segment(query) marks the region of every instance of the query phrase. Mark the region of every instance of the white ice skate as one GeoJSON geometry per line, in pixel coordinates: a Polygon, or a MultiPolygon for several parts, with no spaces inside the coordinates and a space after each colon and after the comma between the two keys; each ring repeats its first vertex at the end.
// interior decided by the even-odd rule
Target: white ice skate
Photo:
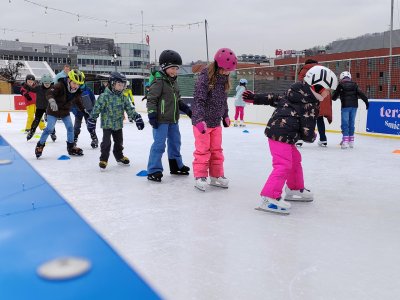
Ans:
{"type": "Polygon", "coordinates": [[[323,147],[327,147],[327,141],[318,141],[318,146],[323,147]]]}
{"type": "Polygon", "coordinates": [[[286,215],[290,213],[290,210],[291,204],[287,202],[285,202],[282,198],[276,199],[271,198],[263,196],[261,198],[261,202],[259,206],[260,207],[254,208],[257,210],[276,213],[281,214],[286,214],[286,215]]]}
{"type": "Polygon", "coordinates": [[[243,127],[245,127],[246,126],[244,122],[245,121],[240,121],[240,125],[238,126],[243,127]]]}
{"type": "Polygon", "coordinates": [[[287,187],[285,189],[286,194],[284,199],[287,201],[309,202],[313,201],[313,193],[306,189],[296,190],[292,190],[287,187]]]}
{"type": "Polygon", "coordinates": [[[238,121],[236,119],[234,122],[234,127],[238,127],[238,121]]]}
{"type": "Polygon", "coordinates": [[[202,191],[206,191],[207,185],[208,187],[207,178],[205,177],[201,177],[199,178],[195,178],[195,187],[200,190],[202,191]]]}
{"type": "Polygon", "coordinates": [[[228,188],[229,182],[229,181],[226,177],[222,176],[217,178],[215,177],[210,177],[210,185],[211,185],[223,188],[228,188]]]}
{"type": "Polygon", "coordinates": [[[350,148],[354,148],[354,136],[350,136],[349,139],[349,146],[350,148]]]}

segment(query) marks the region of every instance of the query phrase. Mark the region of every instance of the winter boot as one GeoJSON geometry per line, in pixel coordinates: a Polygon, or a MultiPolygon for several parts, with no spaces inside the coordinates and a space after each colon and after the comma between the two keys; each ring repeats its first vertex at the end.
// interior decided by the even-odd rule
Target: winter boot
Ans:
{"type": "Polygon", "coordinates": [[[98,140],[97,136],[95,132],[91,132],[93,133],[90,133],[91,139],[92,139],[91,146],[93,149],[98,148],[98,140]]]}
{"type": "Polygon", "coordinates": [[[350,148],[354,148],[354,136],[349,136],[349,146],[350,148]]]}
{"type": "Polygon", "coordinates": [[[318,146],[323,147],[327,147],[327,141],[318,141],[318,146]]]}
{"type": "Polygon", "coordinates": [[[239,127],[240,126],[241,127],[245,127],[246,126],[243,120],[241,120],[240,123],[239,127]]]}
{"type": "Polygon", "coordinates": [[[303,188],[305,189],[296,190],[292,190],[287,187],[285,189],[286,194],[284,198],[284,200],[289,201],[308,202],[314,201],[313,200],[313,194],[310,190],[303,188]]]}
{"type": "Polygon", "coordinates": [[[35,132],[33,130],[32,132],[32,128],[28,133],[26,139],[27,137],[27,141],[29,141],[33,136],[35,132]]]}
{"type": "Polygon", "coordinates": [[[238,120],[235,120],[234,123],[234,127],[238,127],[238,120]]]}
{"type": "Polygon", "coordinates": [[[127,157],[123,156],[121,159],[117,159],[118,166],[119,165],[124,166],[128,166],[130,165],[130,161],[127,157]]]}
{"type": "Polygon", "coordinates": [[[51,135],[50,136],[53,142],[55,142],[57,138],[55,130],[51,133],[51,135]]]}
{"type": "Polygon", "coordinates": [[[189,175],[190,168],[189,167],[184,165],[180,168],[178,166],[176,159],[169,159],[170,174],[179,175],[189,175]]]}
{"type": "Polygon", "coordinates": [[[222,176],[220,177],[210,177],[210,185],[211,185],[223,188],[228,188],[229,184],[229,180],[226,177],[222,176]]]}
{"type": "Polygon", "coordinates": [[[37,158],[41,157],[43,150],[45,146],[45,144],[41,144],[40,141],[39,141],[36,146],[35,150],[35,154],[37,158]]]}
{"type": "Polygon", "coordinates": [[[290,203],[286,202],[282,199],[281,198],[275,199],[264,196],[261,197],[261,202],[259,206],[260,207],[254,208],[257,210],[276,213],[281,214],[286,214],[286,215],[290,213],[290,209],[291,205],[290,203]]]}
{"type": "Polygon", "coordinates": [[[103,171],[106,169],[108,162],[106,161],[100,161],[99,164],[100,170],[103,171]]]}
{"type": "Polygon", "coordinates": [[[205,177],[198,177],[200,178],[195,178],[195,187],[200,190],[202,191],[206,191],[208,185],[207,180],[207,178],[205,177]]]}
{"type": "Polygon", "coordinates": [[[349,136],[343,136],[342,140],[340,144],[342,149],[346,149],[349,148],[349,136]]]}
{"type": "Polygon", "coordinates": [[[161,182],[161,179],[163,176],[162,172],[158,171],[150,174],[148,174],[147,179],[151,181],[160,182],[161,182]]]}
{"type": "Polygon", "coordinates": [[[83,150],[75,145],[75,143],[68,143],[67,141],[67,150],[69,155],[76,156],[83,156],[83,150]]]}

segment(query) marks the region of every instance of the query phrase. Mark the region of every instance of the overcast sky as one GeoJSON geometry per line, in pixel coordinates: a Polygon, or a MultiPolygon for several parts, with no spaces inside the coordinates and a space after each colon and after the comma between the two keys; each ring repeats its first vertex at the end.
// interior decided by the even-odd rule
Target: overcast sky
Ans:
{"type": "MultiPolygon", "coordinates": [[[[117,1],[97,0],[88,1],[78,0],[29,0],[36,3],[82,15],[127,23],[138,24],[137,26],[121,25],[95,21],[81,17],[78,22],[78,17],[48,9],[46,14],[44,9],[23,0],[0,0],[1,17],[0,26],[0,39],[16,39],[26,42],[41,42],[67,44],[73,35],[84,35],[114,38],[116,42],[141,42],[141,11],[143,11],[143,24],[165,25],[184,24],[208,21],[208,42],[210,59],[221,46],[231,48],[238,55],[251,53],[270,56],[274,56],[275,49],[293,50],[301,50],[319,45],[325,45],[334,40],[389,30],[390,24],[390,0],[279,0],[275,1],[265,0],[244,0],[240,1],[212,0],[121,0],[117,1]],[[63,35],[14,32],[2,29],[5,28],[26,31],[53,33],[61,33],[63,35]]],[[[165,49],[173,49],[181,54],[184,62],[188,62],[206,59],[206,49],[204,23],[189,28],[181,28],[154,30],[145,26],[146,34],[150,35],[151,60],[165,49]]],[[[396,0],[394,8],[394,30],[399,28],[399,17],[398,0],[396,0]]]]}

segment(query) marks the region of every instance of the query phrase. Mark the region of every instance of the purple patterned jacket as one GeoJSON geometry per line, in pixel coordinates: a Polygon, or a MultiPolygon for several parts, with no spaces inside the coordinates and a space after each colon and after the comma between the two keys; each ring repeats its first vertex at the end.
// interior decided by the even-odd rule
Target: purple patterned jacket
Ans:
{"type": "Polygon", "coordinates": [[[222,119],[228,116],[227,94],[225,91],[225,83],[230,79],[226,76],[218,75],[215,86],[209,90],[208,70],[206,67],[200,74],[195,84],[194,97],[192,108],[192,124],[195,125],[204,120],[209,128],[214,128],[220,126],[222,119]]]}

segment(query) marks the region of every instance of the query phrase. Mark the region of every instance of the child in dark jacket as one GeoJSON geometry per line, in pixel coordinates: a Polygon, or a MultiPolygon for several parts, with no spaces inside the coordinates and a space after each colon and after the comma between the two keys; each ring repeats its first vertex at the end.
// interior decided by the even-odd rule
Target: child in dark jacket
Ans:
{"type": "Polygon", "coordinates": [[[340,82],[337,88],[332,97],[333,101],[340,97],[341,103],[341,127],[343,138],[342,136],[341,147],[342,149],[353,148],[354,146],[355,119],[357,111],[358,105],[358,98],[360,98],[365,102],[366,108],[368,111],[369,104],[367,96],[360,90],[358,86],[355,82],[351,81],[351,75],[349,71],[344,71],[339,75],[340,82]]]}
{"type": "Polygon", "coordinates": [[[194,154],[193,169],[195,180],[195,187],[204,192],[208,184],[207,179],[210,175],[210,185],[212,185],[224,188],[228,188],[229,180],[225,177],[223,164],[224,160],[222,145],[222,135],[221,120],[225,128],[230,126],[230,121],[228,113],[227,94],[229,90],[229,73],[237,68],[237,59],[233,51],[227,48],[222,48],[217,51],[214,58],[214,62],[202,71],[199,76],[195,85],[192,122],[195,141],[195,149],[194,154]]]}
{"type": "MultiPolygon", "coordinates": [[[[53,82],[52,76],[48,74],[44,74],[41,79],[41,85],[35,86],[34,91],[36,94],[36,106],[35,117],[32,123],[31,128],[27,136],[28,142],[33,136],[38,126],[43,130],[45,126],[42,120],[42,118],[46,111],[48,104],[48,102],[46,98],[46,94],[53,82]]],[[[57,140],[56,139],[55,128],[50,136],[53,141],[57,140]]]]}
{"type": "Polygon", "coordinates": [[[284,97],[280,98],[272,94],[254,94],[250,91],[243,92],[243,99],[247,102],[259,105],[270,105],[276,108],[269,121],[265,130],[265,134],[268,138],[270,150],[272,157],[273,169],[261,192],[261,205],[255,209],[284,214],[289,214],[291,205],[284,200],[293,201],[313,201],[313,195],[309,190],[305,189],[304,184],[303,172],[301,162],[301,155],[295,145],[298,140],[313,143],[316,137],[314,130],[319,112],[320,101],[324,99],[331,90],[335,90],[337,86],[337,79],[335,74],[329,69],[322,66],[315,66],[306,73],[303,81],[294,83],[284,97]],[[282,190],[285,184],[287,185],[285,199],[281,198],[282,190]]]}
{"type": "Polygon", "coordinates": [[[153,129],[153,137],[154,141],[151,147],[147,166],[148,180],[160,182],[163,175],[162,156],[165,151],[166,141],[168,145],[168,156],[170,173],[176,175],[189,175],[190,168],[183,163],[180,151],[181,143],[181,137],[178,123],[180,115],[179,110],[191,117],[193,112],[181,99],[177,81],[177,75],[179,67],[182,63],[181,56],[176,51],[170,50],[165,50],[160,54],[159,61],[162,70],[155,73],[154,79],[151,84],[147,97],[147,106],[149,121],[153,129]]]}

